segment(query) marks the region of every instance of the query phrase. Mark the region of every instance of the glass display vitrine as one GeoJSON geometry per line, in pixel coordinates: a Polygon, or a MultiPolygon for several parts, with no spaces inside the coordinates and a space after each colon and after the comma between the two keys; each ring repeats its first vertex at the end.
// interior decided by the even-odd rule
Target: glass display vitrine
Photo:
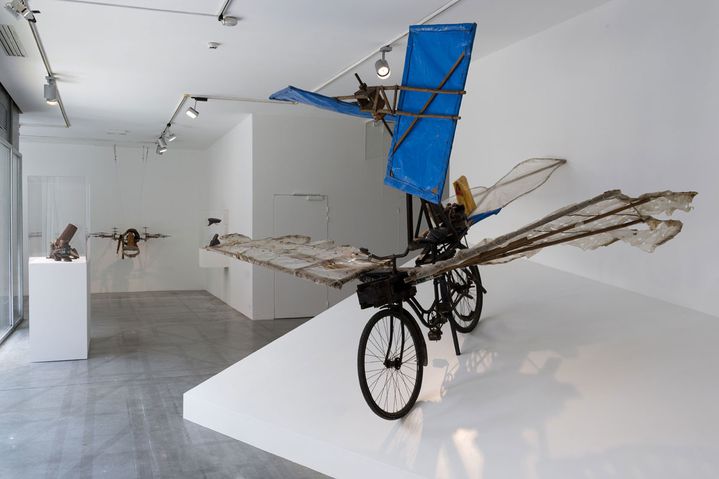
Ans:
{"type": "Polygon", "coordinates": [[[85,177],[71,176],[29,176],[27,182],[27,207],[28,211],[27,232],[28,241],[27,245],[29,258],[50,256],[51,243],[55,242],[69,224],[73,225],[77,228],[70,241],[70,246],[75,249],[80,257],[87,257],[88,237],[90,231],[89,218],[89,203],[88,196],[89,190],[85,177]]]}

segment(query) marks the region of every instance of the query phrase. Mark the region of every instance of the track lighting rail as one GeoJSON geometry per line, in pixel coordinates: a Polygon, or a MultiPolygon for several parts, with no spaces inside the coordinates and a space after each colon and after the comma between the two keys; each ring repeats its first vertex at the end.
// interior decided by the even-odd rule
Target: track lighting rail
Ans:
{"type": "Polygon", "coordinates": [[[48,84],[53,86],[54,95],[61,112],[66,128],[70,128],[71,124],[68,116],[58,88],[55,82],[57,79],[52,69],[46,52],[38,31],[35,14],[41,12],[32,10],[25,0],[8,3],[7,7],[13,11],[21,15],[27,22],[32,34],[47,73],[48,84]],[[24,9],[31,13],[22,13],[17,9],[24,9]]]}
{"type": "MultiPolygon", "coordinates": [[[[294,103],[283,101],[278,101],[259,98],[239,97],[215,95],[197,95],[185,93],[181,97],[169,120],[160,135],[158,139],[165,139],[171,128],[176,121],[178,116],[183,110],[188,100],[193,100],[196,102],[206,102],[210,100],[257,103],[272,104],[289,105],[294,103]]],[[[157,154],[163,154],[167,147],[162,147],[158,142],[158,147],[157,154]],[[163,149],[162,153],[159,149],[163,149]]],[[[196,114],[191,117],[196,118],[199,114],[196,109],[192,107],[196,114]]]]}

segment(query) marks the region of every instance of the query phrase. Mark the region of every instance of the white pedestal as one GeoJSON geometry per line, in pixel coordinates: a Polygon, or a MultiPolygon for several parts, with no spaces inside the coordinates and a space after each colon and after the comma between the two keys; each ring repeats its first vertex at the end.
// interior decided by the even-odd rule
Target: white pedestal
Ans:
{"type": "Polygon", "coordinates": [[[39,257],[30,257],[29,265],[30,357],[32,361],[51,361],[87,359],[90,339],[89,324],[89,296],[88,265],[85,256],[71,262],[57,262],[51,259],[39,257]]]}
{"type": "MultiPolygon", "coordinates": [[[[337,478],[421,478],[456,479],[533,478],[572,479],[580,477],[715,478],[719,469],[719,386],[714,365],[719,364],[719,322],[717,318],[519,259],[509,264],[480,268],[487,288],[482,321],[473,333],[460,335],[462,356],[456,357],[448,330],[440,342],[428,342],[429,364],[425,367],[423,386],[415,408],[401,421],[386,421],[374,415],[363,400],[357,380],[356,349],[363,326],[376,310],[361,310],[354,295],[183,394],[183,418],[337,478]]],[[[424,305],[432,301],[431,282],[420,285],[418,295],[424,305]]]]}
{"type": "Polygon", "coordinates": [[[201,247],[199,250],[199,266],[202,268],[228,268],[233,258],[230,257],[221,253],[210,251],[201,247]]]}

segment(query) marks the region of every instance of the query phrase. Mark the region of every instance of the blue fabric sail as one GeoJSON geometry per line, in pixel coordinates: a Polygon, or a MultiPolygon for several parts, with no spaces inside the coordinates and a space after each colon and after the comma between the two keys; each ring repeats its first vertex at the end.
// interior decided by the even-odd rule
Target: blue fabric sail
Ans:
{"type": "MultiPolygon", "coordinates": [[[[357,104],[338,100],[335,98],[304,90],[291,86],[286,88],[275,93],[270,96],[270,100],[289,101],[309,105],[322,109],[353,116],[369,119],[373,119],[372,115],[368,112],[361,111],[357,104]]],[[[393,115],[385,115],[386,121],[396,121],[393,115]]]]}
{"type": "MultiPolygon", "coordinates": [[[[398,116],[391,146],[385,179],[385,184],[435,203],[440,203],[444,189],[457,120],[426,118],[417,118],[410,116],[398,116]]],[[[406,86],[437,89],[450,71],[455,68],[441,89],[446,90],[464,90],[477,24],[449,24],[445,25],[419,25],[410,27],[402,84],[406,86]]],[[[425,114],[458,115],[463,95],[437,94],[425,110],[425,114]]],[[[401,91],[397,107],[398,111],[419,113],[431,97],[432,93],[409,91],[401,91]]]]}
{"type": "Polygon", "coordinates": [[[477,223],[491,216],[499,214],[502,208],[497,208],[492,210],[479,213],[468,217],[468,222],[470,226],[472,226],[477,223]]]}
{"type": "MultiPolygon", "coordinates": [[[[442,118],[420,118],[402,115],[386,115],[385,120],[395,123],[392,145],[388,157],[385,184],[434,203],[440,203],[444,189],[457,120],[442,118]]],[[[466,24],[418,25],[410,27],[402,82],[402,86],[448,90],[464,90],[477,24],[466,24]]],[[[271,95],[269,99],[296,102],[335,112],[372,120],[371,113],[361,111],[356,103],[337,100],[338,99],[290,86],[271,95]]],[[[451,116],[458,116],[463,95],[451,94],[437,94],[428,105],[423,114],[451,116]]],[[[433,94],[428,92],[400,91],[397,111],[409,113],[420,113],[433,94]]]]}

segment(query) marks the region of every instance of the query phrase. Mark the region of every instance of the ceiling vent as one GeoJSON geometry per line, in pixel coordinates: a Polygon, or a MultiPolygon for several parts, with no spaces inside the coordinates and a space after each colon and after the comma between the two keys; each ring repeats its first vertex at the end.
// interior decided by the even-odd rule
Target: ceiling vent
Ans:
{"type": "Polygon", "coordinates": [[[2,49],[8,56],[15,57],[25,57],[26,53],[24,48],[21,43],[13,26],[12,25],[0,24],[0,45],[2,49]]]}

